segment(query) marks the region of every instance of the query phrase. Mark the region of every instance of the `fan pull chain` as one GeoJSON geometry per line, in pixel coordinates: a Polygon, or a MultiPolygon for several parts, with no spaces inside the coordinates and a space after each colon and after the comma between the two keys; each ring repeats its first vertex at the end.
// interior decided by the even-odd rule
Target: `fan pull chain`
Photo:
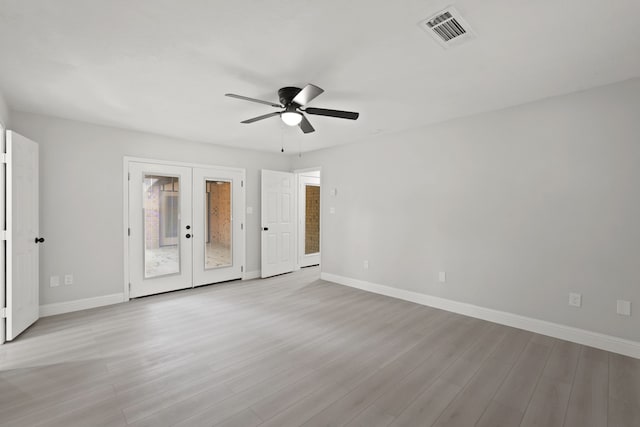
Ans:
{"type": "Polygon", "coordinates": [[[280,125],[281,129],[281,153],[284,153],[284,125],[282,121],[281,121],[280,125]]]}

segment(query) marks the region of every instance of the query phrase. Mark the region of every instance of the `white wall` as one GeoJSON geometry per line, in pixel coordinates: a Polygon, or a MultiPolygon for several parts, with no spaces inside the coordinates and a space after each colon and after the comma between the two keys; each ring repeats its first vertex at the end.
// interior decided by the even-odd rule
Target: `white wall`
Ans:
{"type": "Polygon", "coordinates": [[[418,292],[629,339],[640,342],[640,78],[626,82],[453,121],[400,134],[378,136],[358,144],[323,150],[294,158],[294,168],[322,166],[323,188],[322,271],[329,273],[418,292]],[[632,318],[616,315],[616,301],[619,297],[635,303],[632,318]],[[568,307],[568,292],[583,293],[583,306],[579,309],[568,307]],[[437,283],[438,271],[447,271],[447,284],[437,283]],[[363,269],[363,260],[369,260],[369,270],[363,269]],[[329,196],[332,188],[337,188],[337,197],[329,196]]]}
{"type": "Polygon", "coordinates": [[[1,92],[0,93],[0,121],[3,125],[8,126],[9,118],[9,109],[5,100],[1,92]]]}
{"type": "Polygon", "coordinates": [[[290,170],[290,158],[280,154],[234,149],[208,144],[183,141],[164,137],[31,114],[11,112],[11,128],[40,144],[40,229],[46,241],[41,250],[40,276],[42,305],[119,293],[123,292],[123,223],[122,214],[123,196],[122,192],[123,156],[132,156],[245,168],[247,172],[246,192],[247,206],[254,207],[254,215],[247,215],[247,259],[245,272],[260,269],[260,189],[259,170],[263,168],[278,170],[290,170]],[[63,275],[74,273],[74,285],[52,288],[48,287],[50,275],[63,275]]]}

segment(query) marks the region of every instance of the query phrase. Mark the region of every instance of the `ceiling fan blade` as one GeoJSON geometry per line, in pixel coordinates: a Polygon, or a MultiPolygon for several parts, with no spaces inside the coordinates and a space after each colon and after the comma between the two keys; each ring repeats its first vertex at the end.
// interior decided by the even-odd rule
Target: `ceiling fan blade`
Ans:
{"type": "Polygon", "coordinates": [[[303,106],[305,105],[318,96],[324,92],[324,90],[312,84],[308,84],[293,98],[292,102],[297,104],[303,106]]]}
{"type": "Polygon", "coordinates": [[[279,108],[280,108],[284,107],[282,105],[267,101],[260,100],[235,94],[227,93],[225,96],[239,99],[263,104],[268,105],[279,108]]]}
{"type": "Polygon", "coordinates": [[[299,126],[304,133],[310,133],[316,131],[308,120],[304,115],[302,115],[302,119],[300,123],[299,122],[299,126]]]}
{"type": "Polygon", "coordinates": [[[346,119],[355,120],[359,117],[359,113],[355,112],[327,109],[318,108],[314,108],[310,107],[305,109],[304,111],[309,114],[316,115],[327,116],[346,119]]]}
{"type": "Polygon", "coordinates": [[[273,112],[275,113],[271,113],[256,117],[242,121],[241,123],[247,124],[255,122],[261,120],[276,116],[278,116],[282,113],[278,112],[273,112]]]}

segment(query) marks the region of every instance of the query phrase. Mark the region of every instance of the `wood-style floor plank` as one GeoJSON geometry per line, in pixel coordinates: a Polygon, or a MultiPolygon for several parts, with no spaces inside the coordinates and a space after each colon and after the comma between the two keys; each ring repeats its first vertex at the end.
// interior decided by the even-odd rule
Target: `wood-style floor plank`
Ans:
{"type": "Polygon", "coordinates": [[[609,383],[609,373],[608,352],[587,347],[582,347],[577,367],[573,386],[565,419],[565,427],[593,427],[606,426],[607,422],[609,383]]]}
{"type": "Polygon", "coordinates": [[[138,427],[203,426],[245,427],[330,426],[366,427],[435,426],[640,426],[640,361],[527,332],[321,281],[317,267],[269,279],[227,283],[149,297],[121,304],[41,319],[15,341],[0,347],[0,425],[5,426],[134,426],[138,427]]]}

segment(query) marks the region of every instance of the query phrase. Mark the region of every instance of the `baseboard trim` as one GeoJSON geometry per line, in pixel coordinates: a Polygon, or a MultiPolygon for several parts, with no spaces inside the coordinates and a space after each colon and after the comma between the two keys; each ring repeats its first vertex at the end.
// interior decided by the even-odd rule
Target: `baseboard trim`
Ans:
{"type": "Polygon", "coordinates": [[[72,312],[99,307],[109,305],[120,303],[124,302],[124,293],[117,293],[119,294],[114,294],[97,297],[76,300],[51,304],[41,305],[39,311],[40,317],[44,317],[72,312]]]}
{"type": "Polygon", "coordinates": [[[322,272],[321,279],[342,285],[423,305],[444,310],[451,312],[533,332],[584,345],[640,359],[640,342],[632,341],[617,337],[550,322],[492,309],[420,293],[333,274],[322,272]]]}
{"type": "Polygon", "coordinates": [[[260,270],[255,270],[253,271],[248,271],[243,274],[242,280],[249,280],[253,279],[260,278],[261,274],[260,270]]]}

